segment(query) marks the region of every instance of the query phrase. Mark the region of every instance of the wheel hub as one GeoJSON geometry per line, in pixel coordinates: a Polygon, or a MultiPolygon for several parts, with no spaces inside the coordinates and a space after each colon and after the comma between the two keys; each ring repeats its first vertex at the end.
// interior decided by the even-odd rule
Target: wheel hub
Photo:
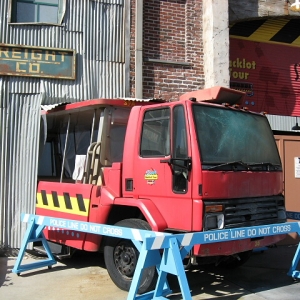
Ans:
{"type": "Polygon", "coordinates": [[[125,244],[121,244],[116,247],[114,253],[114,261],[117,268],[121,274],[127,277],[133,277],[133,276],[137,261],[137,256],[135,251],[133,247],[125,244]]]}

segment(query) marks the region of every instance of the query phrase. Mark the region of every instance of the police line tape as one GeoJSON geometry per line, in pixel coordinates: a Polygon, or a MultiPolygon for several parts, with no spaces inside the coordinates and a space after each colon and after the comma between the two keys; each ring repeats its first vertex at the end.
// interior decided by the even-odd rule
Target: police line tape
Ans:
{"type": "Polygon", "coordinates": [[[144,230],[124,227],[86,222],[64,219],[49,217],[27,214],[22,214],[22,222],[28,222],[33,219],[37,225],[49,226],[49,229],[54,228],[61,228],[65,230],[71,230],[107,236],[116,237],[138,241],[143,241],[146,250],[162,249],[170,247],[169,242],[171,237],[176,237],[177,240],[180,246],[190,246],[198,244],[206,244],[244,239],[249,238],[254,238],[291,233],[296,231],[299,235],[300,229],[300,222],[295,222],[274,224],[257,226],[218,230],[214,230],[203,232],[196,232],[181,234],[171,234],[144,230]]]}
{"type": "MultiPolygon", "coordinates": [[[[198,232],[183,234],[174,234],[180,246],[190,246],[198,244],[208,244],[212,243],[230,241],[243,239],[250,238],[256,238],[275,235],[286,234],[294,232],[300,233],[300,222],[293,222],[289,223],[283,223],[257,226],[245,227],[230,229],[219,230],[203,232],[198,232]]],[[[151,237],[147,238],[145,242],[145,246],[147,250],[160,249],[169,248],[169,242],[170,236],[162,237],[164,236],[154,237],[156,238],[151,237]]]]}
{"type": "Polygon", "coordinates": [[[286,213],[287,219],[298,220],[300,220],[300,213],[298,212],[286,211],[286,213]]]}
{"type": "Polygon", "coordinates": [[[153,237],[171,235],[167,233],[157,232],[131,228],[102,224],[87,222],[66,219],[50,217],[43,216],[30,214],[21,214],[21,221],[27,223],[33,221],[38,225],[46,227],[51,230],[51,228],[59,228],[66,231],[68,230],[72,231],[76,231],[101,235],[115,237],[121,237],[125,239],[129,239],[137,241],[143,241],[147,237],[153,237]]]}

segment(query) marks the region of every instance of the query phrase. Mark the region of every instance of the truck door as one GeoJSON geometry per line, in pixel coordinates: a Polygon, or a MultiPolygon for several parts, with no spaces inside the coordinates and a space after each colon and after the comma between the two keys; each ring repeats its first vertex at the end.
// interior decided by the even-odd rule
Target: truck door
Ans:
{"type": "Polygon", "coordinates": [[[169,228],[178,228],[190,230],[192,220],[191,215],[192,207],[190,182],[189,173],[191,162],[188,145],[188,139],[184,106],[180,105],[168,105],[170,106],[153,109],[147,109],[144,114],[140,141],[138,158],[135,162],[135,173],[137,177],[135,181],[135,194],[140,198],[144,198],[152,200],[165,219],[169,228]]]}

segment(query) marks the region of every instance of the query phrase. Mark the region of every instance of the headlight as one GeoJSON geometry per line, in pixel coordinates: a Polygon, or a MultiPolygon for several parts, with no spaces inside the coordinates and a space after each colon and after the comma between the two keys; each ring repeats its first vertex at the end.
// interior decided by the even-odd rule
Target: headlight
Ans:
{"type": "Polygon", "coordinates": [[[223,229],[224,227],[224,215],[222,214],[210,214],[205,216],[205,228],[206,230],[215,229],[223,229]]]}

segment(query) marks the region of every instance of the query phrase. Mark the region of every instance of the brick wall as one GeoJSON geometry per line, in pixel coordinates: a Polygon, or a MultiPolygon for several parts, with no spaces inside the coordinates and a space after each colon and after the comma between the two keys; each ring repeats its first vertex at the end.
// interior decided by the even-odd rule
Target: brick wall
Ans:
{"type": "MultiPolygon", "coordinates": [[[[147,98],[154,97],[172,101],[177,99],[179,95],[189,91],[203,88],[204,84],[203,61],[202,34],[202,1],[192,0],[148,0],[144,2],[143,26],[144,30],[143,41],[143,98],[147,98]]],[[[135,34],[134,30],[135,26],[135,0],[131,0],[131,55],[130,74],[131,96],[134,97],[135,81],[135,55],[134,50],[135,34]]]]}

